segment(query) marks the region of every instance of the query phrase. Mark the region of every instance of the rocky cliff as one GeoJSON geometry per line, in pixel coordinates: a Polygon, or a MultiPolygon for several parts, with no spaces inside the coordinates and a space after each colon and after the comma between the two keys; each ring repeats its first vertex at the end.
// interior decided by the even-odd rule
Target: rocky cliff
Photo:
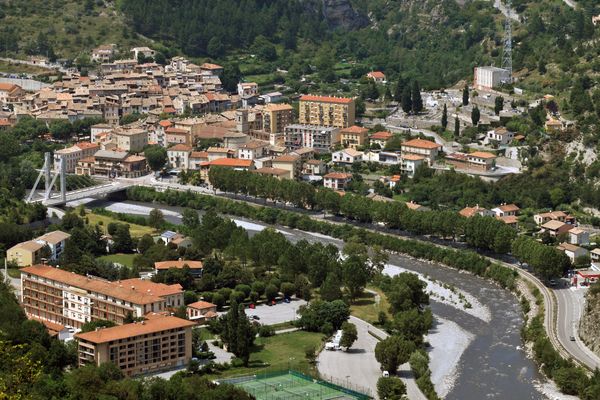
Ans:
{"type": "Polygon", "coordinates": [[[341,29],[350,30],[363,28],[369,24],[369,19],[355,10],[349,0],[307,0],[306,5],[316,12],[321,12],[330,27],[334,29],[341,28],[341,29]]]}
{"type": "Polygon", "coordinates": [[[581,319],[579,333],[581,338],[588,347],[598,355],[600,355],[600,284],[596,284],[590,288],[586,296],[586,302],[582,320],[581,319]]]}

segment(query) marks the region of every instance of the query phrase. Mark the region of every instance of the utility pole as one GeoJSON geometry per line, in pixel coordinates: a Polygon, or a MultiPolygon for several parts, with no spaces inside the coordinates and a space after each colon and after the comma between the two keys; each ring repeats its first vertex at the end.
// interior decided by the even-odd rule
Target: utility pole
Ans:
{"type": "Polygon", "coordinates": [[[504,45],[502,63],[502,68],[508,71],[508,76],[503,83],[512,84],[513,82],[513,75],[512,52],[512,23],[511,19],[512,7],[512,0],[505,0],[506,13],[505,28],[504,45]]]}

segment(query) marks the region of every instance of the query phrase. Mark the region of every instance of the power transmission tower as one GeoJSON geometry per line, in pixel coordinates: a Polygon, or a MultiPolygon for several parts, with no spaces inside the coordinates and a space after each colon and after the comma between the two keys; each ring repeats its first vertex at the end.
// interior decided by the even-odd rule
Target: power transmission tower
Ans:
{"type": "Polygon", "coordinates": [[[508,71],[508,76],[503,83],[510,84],[513,82],[513,75],[512,52],[512,23],[511,19],[512,7],[512,0],[505,0],[504,2],[506,9],[505,31],[504,44],[502,63],[502,68],[508,71]]]}
{"type": "Polygon", "coordinates": [[[52,190],[58,177],[60,176],[60,194],[62,202],[66,202],[66,159],[61,156],[58,171],[52,172],[52,160],[51,153],[46,152],[44,165],[39,174],[27,198],[27,202],[31,202],[34,196],[42,176],[44,176],[45,181],[44,202],[50,199],[52,190]]]}

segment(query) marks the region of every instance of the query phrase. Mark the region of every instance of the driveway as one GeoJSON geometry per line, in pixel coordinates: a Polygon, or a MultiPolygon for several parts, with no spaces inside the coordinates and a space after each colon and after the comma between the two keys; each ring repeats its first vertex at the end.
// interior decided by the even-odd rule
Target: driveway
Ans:
{"type": "MultiPolygon", "coordinates": [[[[264,325],[273,325],[296,320],[297,313],[300,306],[306,305],[306,301],[299,299],[293,299],[288,303],[280,302],[273,306],[259,305],[254,309],[246,308],[245,312],[247,316],[258,316],[259,320],[256,321],[264,325]]],[[[218,313],[223,314],[224,312],[218,313]]]]}
{"type": "MultiPolygon", "coordinates": [[[[329,351],[323,350],[318,356],[318,369],[323,378],[330,379],[343,385],[361,392],[368,390],[370,395],[377,398],[377,391],[376,384],[381,374],[380,365],[376,360],[374,351],[378,340],[368,333],[369,329],[383,339],[388,336],[385,332],[358,318],[351,316],[349,322],[356,325],[358,336],[357,340],[348,352],[344,351],[329,351]]],[[[425,396],[421,393],[417,386],[408,362],[400,367],[398,374],[407,386],[407,393],[410,400],[426,400],[425,396]]]]}

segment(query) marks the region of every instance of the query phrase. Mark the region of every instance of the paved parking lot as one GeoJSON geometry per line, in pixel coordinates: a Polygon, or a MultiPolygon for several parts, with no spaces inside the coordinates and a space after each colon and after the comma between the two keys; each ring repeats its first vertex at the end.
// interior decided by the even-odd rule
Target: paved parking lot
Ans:
{"type": "Polygon", "coordinates": [[[247,316],[258,316],[260,319],[256,321],[264,325],[273,325],[289,321],[295,320],[299,307],[306,304],[306,301],[299,299],[292,299],[290,303],[278,302],[275,306],[259,305],[254,309],[246,308],[245,311],[247,316]]]}

